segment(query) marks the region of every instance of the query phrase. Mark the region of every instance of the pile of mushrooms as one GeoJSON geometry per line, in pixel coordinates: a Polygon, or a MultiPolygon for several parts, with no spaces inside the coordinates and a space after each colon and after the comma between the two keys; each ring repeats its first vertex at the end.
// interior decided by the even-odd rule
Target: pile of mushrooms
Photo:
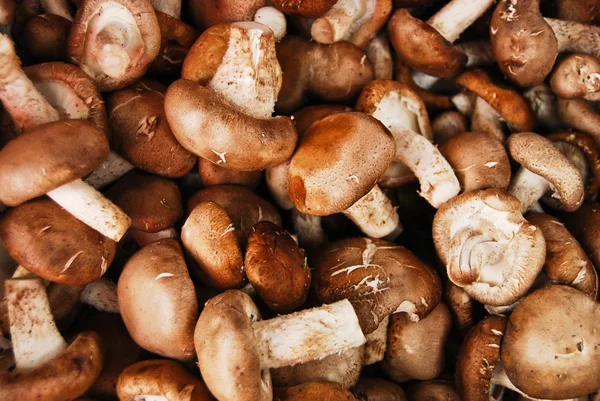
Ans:
{"type": "Polygon", "coordinates": [[[600,0],[45,0],[0,0],[0,401],[396,401],[600,400],[600,0]]]}

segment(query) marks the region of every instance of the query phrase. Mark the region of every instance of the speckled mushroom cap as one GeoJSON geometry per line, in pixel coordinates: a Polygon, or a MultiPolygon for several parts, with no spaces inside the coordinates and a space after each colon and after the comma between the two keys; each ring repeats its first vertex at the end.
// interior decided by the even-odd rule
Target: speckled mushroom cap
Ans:
{"type": "Polygon", "coordinates": [[[288,174],[289,194],[297,209],[304,213],[315,215],[328,215],[344,211],[369,192],[391,163],[395,154],[395,142],[391,135],[379,121],[363,113],[350,112],[332,115],[315,122],[305,133],[291,161],[288,174]]]}
{"type": "Polygon", "coordinates": [[[116,252],[116,243],[81,222],[48,198],[38,198],[4,212],[0,221],[0,236],[11,257],[26,269],[38,276],[57,283],[75,285],[85,285],[101,277],[111,264],[116,252]]]}
{"type": "Polygon", "coordinates": [[[198,306],[194,285],[189,275],[181,248],[176,240],[166,239],[149,244],[133,255],[127,262],[120,276],[118,284],[118,299],[121,315],[131,337],[140,346],[156,354],[183,361],[191,361],[195,356],[193,332],[198,316],[198,306]]]}
{"type": "Polygon", "coordinates": [[[507,140],[507,146],[512,158],[528,170],[544,178],[551,183],[555,190],[551,197],[546,195],[545,201],[566,211],[573,211],[580,207],[584,198],[584,184],[580,173],[574,165],[547,139],[531,132],[519,132],[511,135],[507,140]]]}
{"type": "Polygon", "coordinates": [[[570,99],[583,98],[596,92],[600,91],[600,61],[593,55],[581,53],[567,55],[556,67],[551,77],[549,82],[553,92],[559,97],[566,99],[570,99]]]}
{"type": "Polygon", "coordinates": [[[524,97],[514,90],[503,88],[493,83],[485,71],[479,69],[472,69],[464,72],[454,79],[457,84],[474,93],[485,101],[495,110],[499,113],[504,120],[508,123],[510,128],[517,132],[528,131],[533,130],[535,122],[534,116],[529,106],[524,97]]]}
{"type": "Polygon", "coordinates": [[[194,43],[200,34],[195,28],[168,14],[155,10],[155,12],[160,29],[161,37],[161,44],[158,56],[151,65],[148,73],[163,76],[174,76],[180,73],[183,61],[187,54],[189,49],[194,43]]]}
{"type": "Polygon", "coordinates": [[[134,82],[144,75],[150,65],[159,53],[161,41],[160,30],[154,10],[150,2],[141,0],[90,0],[82,3],[74,19],[68,41],[67,52],[69,60],[80,66],[92,79],[101,91],[109,91],[121,88],[134,82]],[[127,67],[122,71],[108,72],[100,65],[108,61],[110,66],[119,58],[125,57],[123,53],[127,54],[127,67]],[[111,55],[115,60],[102,60],[101,51],[111,55]],[[111,54],[112,49],[119,49],[120,53],[111,54]]]}
{"type": "Polygon", "coordinates": [[[449,42],[432,27],[428,24],[414,17],[405,9],[398,9],[393,14],[388,25],[388,31],[391,43],[398,57],[415,70],[431,75],[443,78],[448,78],[456,75],[465,67],[467,60],[467,56],[449,42]]]}
{"type": "Polygon", "coordinates": [[[307,18],[317,18],[319,17],[331,9],[337,2],[337,0],[315,0],[307,2],[300,0],[274,0],[270,3],[276,8],[288,15],[297,16],[307,18]]]}
{"type": "Polygon", "coordinates": [[[63,120],[38,126],[24,133],[6,145],[0,152],[0,202],[10,206],[16,206],[28,200],[42,195],[60,186],[89,174],[105,160],[109,153],[108,142],[104,132],[91,123],[85,120],[63,120]]]}
{"type": "Polygon", "coordinates": [[[196,163],[197,157],[181,146],[173,134],[165,115],[164,106],[164,94],[167,88],[157,82],[144,79],[127,88],[112,92],[106,97],[107,108],[112,136],[111,142],[114,150],[134,165],[139,168],[154,174],[172,178],[181,177],[188,173],[196,163]]]}
{"type": "Polygon", "coordinates": [[[190,6],[192,17],[195,23],[200,29],[204,30],[216,24],[227,23],[241,21],[251,21],[257,10],[266,5],[266,0],[217,0],[213,1],[191,1],[190,6]]]}
{"type": "Polygon", "coordinates": [[[107,196],[132,219],[131,227],[145,232],[154,233],[170,227],[178,221],[182,214],[183,209],[181,195],[178,187],[174,182],[167,179],[147,174],[139,171],[133,170],[118,180],[107,192],[107,196]]]}
{"type": "Polygon", "coordinates": [[[214,399],[202,381],[185,369],[183,365],[175,361],[169,360],[164,360],[152,359],[135,363],[124,370],[120,376],[117,385],[117,394],[120,400],[132,401],[147,396],[164,397],[165,399],[199,401],[210,401],[214,399]]]}
{"type": "Polygon", "coordinates": [[[352,401],[356,401],[351,392],[345,389],[337,383],[329,382],[310,382],[291,387],[279,387],[274,389],[274,401],[297,401],[320,400],[352,401]]]}
{"type": "Polygon", "coordinates": [[[407,398],[402,387],[393,382],[377,377],[362,377],[358,382],[351,390],[357,401],[406,401],[407,398]]]}
{"type": "Polygon", "coordinates": [[[600,388],[600,347],[597,342],[600,331],[600,304],[574,288],[563,286],[551,286],[539,290],[529,295],[518,305],[509,318],[501,350],[501,356],[507,376],[516,387],[531,397],[542,399],[562,399],[575,398],[592,393],[600,388]]]}
{"type": "Polygon", "coordinates": [[[435,380],[421,381],[415,381],[409,384],[407,390],[407,397],[409,401],[462,401],[452,382],[442,379],[433,379],[435,380]]]}
{"type": "Polygon", "coordinates": [[[330,303],[347,298],[353,305],[358,317],[363,333],[367,334],[373,332],[385,317],[396,312],[408,312],[412,321],[417,321],[427,315],[437,305],[441,298],[441,281],[435,271],[425,264],[407,249],[387,241],[367,238],[351,238],[332,243],[321,251],[313,266],[316,292],[320,302],[330,303]]]}

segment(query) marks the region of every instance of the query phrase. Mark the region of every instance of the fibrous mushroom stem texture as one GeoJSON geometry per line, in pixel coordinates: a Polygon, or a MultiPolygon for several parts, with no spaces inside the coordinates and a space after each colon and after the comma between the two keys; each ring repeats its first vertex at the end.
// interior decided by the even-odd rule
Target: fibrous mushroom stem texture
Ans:
{"type": "Polygon", "coordinates": [[[426,22],[435,29],[447,40],[452,43],[458,39],[461,33],[474,23],[482,14],[494,4],[494,0],[452,0],[426,22]]]}
{"type": "Polygon", "coordinates": [[[355,223],[367,236],[375,238],[381,238],[391,234],[398,235],[402,232],[402,226],[397,212],[391,201],[376,184],[368,193],[347,209],[343,213],[355,223]]]}

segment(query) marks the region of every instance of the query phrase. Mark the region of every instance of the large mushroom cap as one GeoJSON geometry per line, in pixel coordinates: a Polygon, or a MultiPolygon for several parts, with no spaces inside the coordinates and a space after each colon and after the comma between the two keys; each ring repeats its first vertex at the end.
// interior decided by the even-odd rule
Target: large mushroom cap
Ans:
{"type": "Polygon", "coordinates": [[[104,161],[109,153],[108,141],[103,131],[87,120],[64,120],[41,125],[26,132],[6,145],[0,152],[0,202],[10,206],[16,206],[28,200],[42,195],[62,185],[85,176],[90,173],[104,161]]]}
{"type": "Polygon", "coordinates": [[[599,343],[600,323],[600,305],[580,291],[566,286],[550,286],[537,291],[528,296],[518,305],[509,318],[501,350],[501,356],[507,376],[516,387],[531,397],[543,399],[560,399],[575,398],[592,393],[600,388],[600,347],[599,343]]]}
{"type": "Polygon", "coordinates": [[[299,211],[314,215],[328,215],[340,212],[348,208],[370,191],[391,163],[395,153],[395,144],[392,136],[379,121],[363,113],[350,112],[332,115],[315,122],[305,133],[291,161],[288,177],[290,197],[299,211]]]}

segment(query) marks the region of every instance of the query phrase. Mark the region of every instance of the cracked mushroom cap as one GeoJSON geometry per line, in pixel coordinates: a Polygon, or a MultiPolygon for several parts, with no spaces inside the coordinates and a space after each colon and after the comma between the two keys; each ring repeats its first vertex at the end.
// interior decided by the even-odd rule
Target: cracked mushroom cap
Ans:
{"type": "Polygon", "coordinates": [[[287,0],[272,0],[271,2],[273,6],[282,12],[288,15],[306,18],[317,18],[321,16],[331,9],[336,4],[338,0],[314,0],[310,1],[294,0],[291,1],[287,0]]]}
{"type": "Polygon", "coordinates": [[[11,257],[27,270],[40,277],[57,283],[82,286],[94,281],[103,275],[112,262],[116,251],[116,243],[81,222],[48,198],[43,197],[30,201],[4,212],[0,221],[0,236],[11,257]]]}
{"type": "Polygon", "coordinates": [[[190,8],[193,19],[195,23],[201,30],[205,30],[210,27],[217,24],[238,22],[241,21],[251,21],[258,9],[266,5],[266,0],[219,0],[211,1],[195,0],[190,2],[190,8]]]}
{"type": "Polygon", "coordinates": [[[406,248],[384,240],[364,238],[351,238],[332,243],[322,250],[313,267],[317,296],[322,303],[330,303],[347,298],[353,305],[358,317],[363,333],[368,334],[374,331],[385,317],[396,312],[407,312],[411,321],[417,321],[431,312],[441,299],[441,282],[435,271],[426,265],[406,248]]]}
{"type": "Polygon", "coordinates": [[[77,12],[70,32],[67,49],[68,58],[90,76],[100,91],[110,91],[124,87],[134,82],[144,75],[150,65],[156,58],[159,52],[161,41],[160,30],[154,10],[150,2],[141,0],[90,0],[82,3],[77,12]]]}
{"type": "Polygon", "coordinates": [[[149,244],[133,255],[127,262],[119,278],[117,294],[121,315],[131,337],[140,346],[156,354],[183,361],[191,361],[194,357],[194,329],[198,316],[198,306],[194,285],[189,275],[181,248],[176,240],[166,239],[149,244]]]}
{"type": "Polygon", "coordinates": [[[580,291],[570,287],[553,285],[536,291],[529,295],[518,305],[509,318],[501,350],[501,357],[507,376],[514,385],[530,397],[542,399],[560,399],[575,398],[593,393],[600,388],[600,305],[580,291]]]}
{"type": "Polygon", "coordinates": [[[535,174],[540,176],[549,181],[554,189],[552,195],[544,197],[546,202],[565,211],[574,211],[580,207],[584,198],[584,184],[580,173],[576,167],[554,146],[550,140],[531,132],[519,132],[511,135],[507,140],[507,146],[512,158],[525,168],[535,174]]]}
{"type": "Polygon", "coordinates": [[[403,389],[398,385],[390,381],[377,377],[362,377],[358,382],[351,390],[357,401],[406,401],[407,398],[403,389]]]}
{"type": "Polygon", "coordinates": [[[463,132],[451,137],[439,147],[441,153],[451,165],[460,183],[463,192],[467,192],[480,189],[495,188],[506,189],[509,185],[511,178],[511,170],[509,158],[505,148],[501,142],[492,136],[485,133],[475,132],[463,132]]]}
{"type": "Polygon", "coordinates": [[[428,24],[414,17],[405,9],[398,9],[393,14],[388,25],[388,31],[391,43],[399,58],[413,69],[426,74],[442,78],[449,78],[455,76],[466,66],[467,56],[428,24]]]}
{"type": "Polygon", "coordinates": [[[321,400],[326,401],[330,400],[341,401],[355,401],[355,399],[351,392],[345,389],[336,383],[330,382],[310,382],[291,387],[283,387],[275,388],[273,401],[304,401],[321,400]]]}
{"type": "Polygon", "coordinates": [[[119,377],[116,390],[120,401],[133,401],[150,398],[178,401],[210,401],[214,399],[202,381],[191,373],[181,364],[175,361],[154,359],[138,362],[126,368],[119,377]]]}
{"type": "Polygon", "coordinates": [[[106,101],[112,135],[111,143],[114,150],[138,168],[154,174],[171,178],[181,177],[188,173],[196,163],[197,157],[179,144],[172,131],[166,118],[164,104],[166,87],[154,81],[144,79],[128,87],[106,95],[106,101]]]}
{"type": "Polygon", "coordinates": [[[52,190],[89,174],[105,160],[109,153],[108,142],[104,132],[91,123],[85,120],[63,120],[41,125],[27,131],[7,144],[0,152],[0,202],[9,206],[16,206],[28,200],[43,195],[52,190]]]}
{"type": "Polygon", "coordinates": [[[533,130],[535,123],[535,119],[530,107],[522,95],[515,90],[503,88],[493,83],[486,72],[480,69],[472,69],[464,72],[454,79],[455,82],[462,87],[476,94],[481,98],[500,114],[501,118],[506,121],[511,129],[517,132],[528,131],[533,130]]]}
{"type": "Polygon", "coordinates": [[[500,306],[511,304],[523,296],[532,285],[543,266],[545,258],[545,242],[541,231],[525,220],[520,211],[520,201],[500,189],[489,189],[468,192],[452,199],[439,208],[434,218],[432,232],[436,251],[446,269],[449,279],[455,284],[465,289],[468,295],[479,302],[489,305],[500,306]]]}
{"type": "Polygon", "coordinates": [[[133,170],[118,180],[107,193],[108,197],[132,219],[131,227],[148,233],[155,233],[173,226],[181,217],[183,210],[181,195],[178,187],[174,182],[167,179],[133,170]]]}
{"type": "Polygon", "coordinates": [[[370,191],[392,162],[395,154],[395,143],[392,136],[378,120],[366,114],[354,112],[333,114],[316,122],[305,132],[291,161],[288,174],[289,194],[297,209],[302,213],[323,216],[344,211],[370,191]],[[367,157],[366,146],[369,150],[367,157]]]}
{"type": "Polygon", "coordinates": [[[595,56],[583,53],[567,55],[557,66],[552,74],[549,82],[553,92],[560,98],[569,99],[573,99],[585,97],[596,92],[600,91],[600,62],[595,56]]]}

